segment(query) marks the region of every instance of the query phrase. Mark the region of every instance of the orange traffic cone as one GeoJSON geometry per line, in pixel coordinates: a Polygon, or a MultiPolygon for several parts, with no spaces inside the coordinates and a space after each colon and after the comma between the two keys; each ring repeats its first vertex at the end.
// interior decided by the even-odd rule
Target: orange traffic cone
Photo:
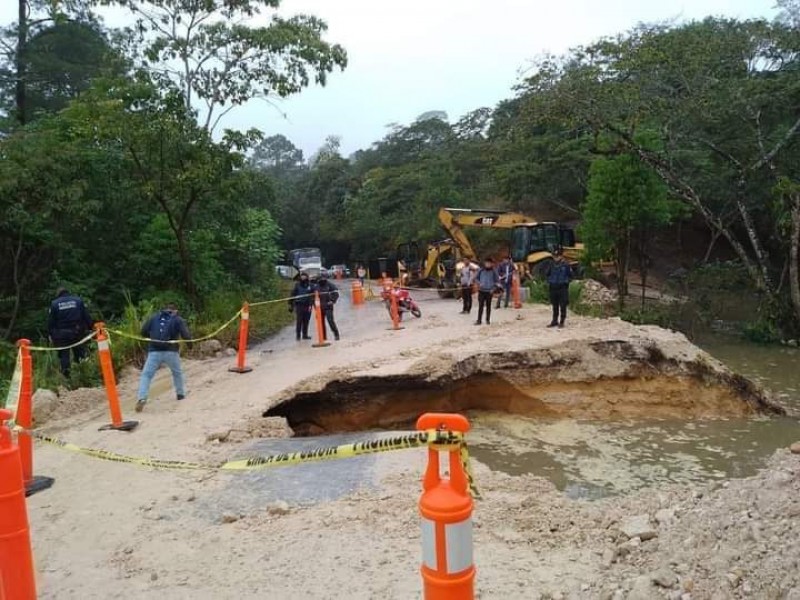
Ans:
{"type": "MultiPolygon", "coordinates": [[[[425,600],[474,600],[475,567],[473,563],[472,520],[473,501],[468,491],[468,480],[460,459],[460,445],[441,448],[434,441],[429,444],[427,469],[423,481],[423,492],[419,502],[419,507],[422,518],[422,535],[423,557],[421,570],[425,600]],[[449,453],[449,479],[442,479],[440,472],[440,457],[443,450],[449,453]]],[[[457,414],[426,413],[419,418],[416,425],[418,430],[437,430],[466,433],[470,427],[466,418],[457,414]]]]}
{"type": "Polygon", "coordinates": [[[33,562],[25,497],[25,493],[19,449],[12,441],[11,433],[5,423],[11,418],[11,412],[0,408],[0,598],[19,600],[36,600],[36,594],[33,562]]]}
{"type": "Polygon", "coordinates": [[[21,353],[21,369],[22,373],[19,400],[16,418],[16,422],[23,430],[18,433],[18,444],[23,471],[23,479],[25,483],[26,497],[49,488],[54,484],[54,478],[33,475],[33,441],[29,431],[32,427],[32,357],[30,351],[30,340],[22,339],[17,342],[21,353]]]}
{"type": "Polygon", "coordinates": [[[321,302],[318,290],[315,294],[314,307],[316,328],[318,341],[314,344],[312,344],[312,347],[323,347],[330,346],[330,343],[326,341],[322,310],[321,307],[321,302]]]}
{"type": "Polygon", "coordinates": [[[351,288],[352,304],[355,306],[363,305],[364,301],[364,294],[363,287],[360,281],[356,280],[352,284],[351,288]]]}
{"type": "Polygon", "coordinates": [[[118,394],[109,343],[104,323],[99,322],[94,324],[97,332],[96,338],[98,350],[98,355],[107,396],[112,423],[102,426],[99,431],[109,430],[132,431],[139,425],[139,421],[123,421],[118,394]]]}
{"type": "Polygon", "coordinates": [[[246,356],[249,333],[249,305],[246,301],[243,305],[240,316],[239,339],[237,357],[237,364],[228,371],[244,374],[252,371],[251,367],[246,366],[246,356]]]}
{"type": "Polygon", "coordinates": [[[401,323],[400,313],[397,295],[397,290],[393,289],[389,291],[390,297],[390,313],[392,322],[392,326],[389,330],[400,330],[405,328],[401,326],[401,323]]]}

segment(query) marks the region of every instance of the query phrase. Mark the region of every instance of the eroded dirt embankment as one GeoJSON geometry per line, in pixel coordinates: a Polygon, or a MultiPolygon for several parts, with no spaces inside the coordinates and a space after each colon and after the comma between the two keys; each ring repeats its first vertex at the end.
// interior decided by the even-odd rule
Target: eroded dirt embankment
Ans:
{"type": "Polygon", "coordinates": [[[703,418],[742,416],[760,412],[781,414],[785,411],[754,383],[731,372],[687,341],[666,343],[646,337],[609,340],[569,340],[547,348],[487,351],[466,356],[441,352],[416,361],[400,372],[386,374],[329,372],[288,389],[263,416],[284,416],[297,435],[407,426],[425,411],[493,410],[529,416],[597,418],[703,418]]]}

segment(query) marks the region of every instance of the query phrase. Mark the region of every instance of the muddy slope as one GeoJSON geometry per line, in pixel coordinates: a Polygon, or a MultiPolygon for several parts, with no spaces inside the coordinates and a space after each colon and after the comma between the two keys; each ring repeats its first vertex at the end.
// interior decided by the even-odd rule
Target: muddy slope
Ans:
{"type": "Polygon", "coordinates": [[[286,392],[263,416],[283,416],[298,435],[305,435],[379,427],[386,428],[409,425],[423,411],[497,410],[529,416],[603,418],[649,417],[656,418],[678,417],[687,418],[742,416],[760,412],[781,414],[785,411],[752,382],[731,372],[687,342],[688,348],[678,348],[644,337],[613,340],[571,340],[548,348],[478,353],[468,356],[439,353],[418,361],[402,373],[374,374],[367,372],[348,374],[331,373],[302,383],[286,392]]]}

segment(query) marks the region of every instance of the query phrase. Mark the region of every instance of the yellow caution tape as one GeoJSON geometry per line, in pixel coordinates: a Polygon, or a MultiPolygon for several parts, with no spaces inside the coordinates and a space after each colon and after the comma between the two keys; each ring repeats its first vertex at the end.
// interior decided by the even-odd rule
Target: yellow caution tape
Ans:
{"type": "Polygon", "coordinates": [[[96,332],[93,331],[85,336],[84,338],[70,345],[66,346],[59,347],[47,346],[29,346],[29,350],[33,352],[58,351],[69,350],[82,345],[86,343],[96,336],[96,332]]]}
{"type": "Polygon", "coordinates": [[[9,385],[9,389],[5,404],[5,408],[11,412],[11,417],[7,424],[10,428],[15,426],[15,420],[21,393],[22,373],[22,351],[18,350],[16,362],[12,378],[9,385]]]}
{"type": "Polygon", "coordinates": [[[460,449],[460,457],[463,468],[466,474],[469,488],[471,496],[476,499],[480,499],[481,498],[471,467],[470,459],[466,443],[462,443],[460,449]]]}
{"type": "Polygon", "coordinates": [[[266,305],[277,303],[286,302],[302,298],[312,297],[316,294],[312,293],[307,294],[289,297],[278,299],[273,300],[261,301],[249,304],[250,308],[266,305]]]}
{"type": "MultiPolygon", "coordinates": [[[[248,471],[360,456],[433,445],[439,450],[445,451],[459,449],[462,463],[468,478],[470,492],[474,498],[480,498],[470,469],[469,458],[463,433],[433,430],[406,434],[383,439],[359,442],[337,446],[316,448],[311,450],[248,458],[228,461],[220,465],[215,465],[182,461],[129,456],[106,450],[87,448],[49,436],[33,430],[27,430],[35,439],[63,450],[102,460],[167,470],[248,471]]],[[[16,432],[23,431],[17,426],[16,432]]]]}
{"type": "Polygon", "coordinates": [[[178,344],[182,342],[191,343],[195,343],[211,339],[215,337],[234,322],[242,313],[241,308],[234,316],[211,333],[196,339],[184,340],[157,340],[136,335],[106,327],[106,332],[122,337],[142,342],[156,342],[160,344],[178,344]]]}

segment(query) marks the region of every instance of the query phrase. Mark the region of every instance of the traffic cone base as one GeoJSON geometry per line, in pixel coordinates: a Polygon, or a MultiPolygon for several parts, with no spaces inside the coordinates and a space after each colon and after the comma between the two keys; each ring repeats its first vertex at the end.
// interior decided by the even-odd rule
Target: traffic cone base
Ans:
{"type": "Polygon", "coordinates": [[[25,496],[28,497],[40,491],[43,491],[50,488],[55,483],[55,479],[51,477],[41,476],[35,476],[29,481],[25,482],[25,496]]]}
{"type": "Polygon", "coordinates": [[[235,366],[228,369],[229,372],[233,372],[242,374],[243,373],[247,373],[253,371],[252,367],[247,366],[243,367],[242,367],[235,366]]]}
{"type": "Polygon", "coordinates": [[[330,342],[324,341],[326,342],[316,343],[312,344],[312,347],[315,348],[326,347],[331,345],[330,342]]]}
{"type": "Polygon", "coordinates": [[[123,421],[118,425],[114,425],[113,423],[105,425],[99,428],[98,431],[107,431],[112,430],[129,432],[134,430],[139,425],[139,421],[123,421]]]}

